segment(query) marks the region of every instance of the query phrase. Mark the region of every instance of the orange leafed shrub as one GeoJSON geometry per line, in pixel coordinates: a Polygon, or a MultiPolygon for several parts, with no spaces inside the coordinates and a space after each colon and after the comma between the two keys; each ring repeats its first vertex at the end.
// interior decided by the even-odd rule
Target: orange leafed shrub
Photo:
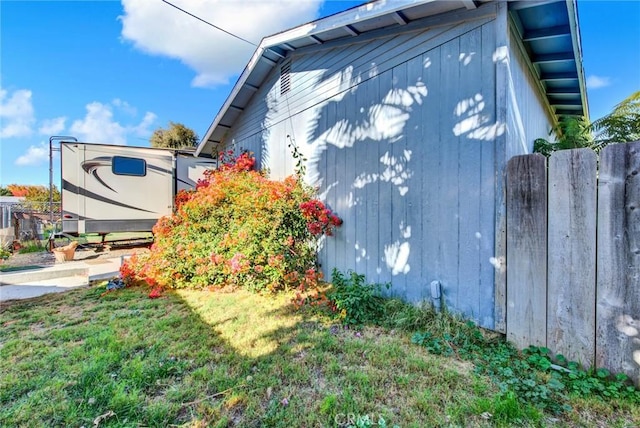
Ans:
{"type": "Polygon", "coordinates": [[[122,276],[127,281],[143,280],[152,287],[179,288],[200,288],[238,286],[253,290],[274,292],[283,289],[299,287],[306,289],[321,278],[316,266],[317,241],[321,234],[330,235],[342,221],[321,202],[313,198],[313,192],[296,177],[290,177],[282,181],[270,180],[259,172],[253,170],[255,159],[246,153],[225,162],[219,169],[208,172],[195,190],[179,193],[176,201],[177,209],[174,215],[160,219],[154,227],[155,241],[148,255],[132,258],[123,265],[122,276]]]}

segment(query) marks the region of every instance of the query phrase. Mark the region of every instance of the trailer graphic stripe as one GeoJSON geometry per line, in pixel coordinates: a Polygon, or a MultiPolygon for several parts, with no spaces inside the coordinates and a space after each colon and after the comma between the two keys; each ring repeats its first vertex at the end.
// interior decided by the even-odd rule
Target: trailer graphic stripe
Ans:
{"type": "Polygon", "coordinates": [[[155,212],[136,207],[122,203],[86,190],[72,184],[66,180],[63,180],[62,186],[63,190],[71,192],[75,194],[81,194],[88,198],[90,198],[102,202],[117,206],[145,212],[157,214],[155,212]]]}
{"type": "Polygon", "coordinates": [[[101,178],[98,173],[98,168],[105,166],[112,166],[112,157],[99,157],[93,159],[90,161],[86,161],[81,164],[82,167],[85,172],[92,175],[95,179],[105,187],[117,193],[114,189],[105,183],[101,178]]]}
{"type": "MultiPolygon", "coordinates": [[[[90,160],[82,162],[81,167],[86,173],[91,175],[103,186],[116,193],[119,193],[106,183],[99,175],[98,169],[102,167],[112,167],[113,157],[109,156],[101,156],[90,160]]],[[[172,174],[172,171],[153,165],[147,165],[146,168],[153,172],[161,175],[172,174]]]]}

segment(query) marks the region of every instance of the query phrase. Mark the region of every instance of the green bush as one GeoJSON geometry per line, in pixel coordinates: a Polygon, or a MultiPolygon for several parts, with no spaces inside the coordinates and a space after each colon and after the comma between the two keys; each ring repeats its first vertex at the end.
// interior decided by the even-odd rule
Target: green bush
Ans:
{"type": "Polygon", "coordinates": [[[321,202],[313,199],[313,193],[296,176],[280,181],[270,180],[260,173],[251,170],[255,162],[248,154],[243,154],[208,174],[206,180],[200,182],[194,191],[180,193],[176,201],[178,208],[174,215],[160,219],[154,228],[155,241],[149,254],[130,259],[121,270],[125,282],[141,280],[153,287],[192,288],[239,286],[256,291],[274,291],[297,286],[306,278],[315,277],[317,240],[322,233],[328,235],[342,222],[321,202]]]}
{"type": "Polygon", "coordinates": [[[457,322],[452,323],[457,327],[445,333],[427,331],[417,332],[412,336],[412,342],[425,348],[431,353],[439,355],[453,356],[473,362],[477,373],[487,375],[497,383],[503,394],[512,394],[522,403],[547,411],[558,413],[568,410],[568,396],[580,397],[599,396],[605,399],[609,398],[622,399],[634,403],[640,403],[640,391],[630,384],[627,376],[621,373],[612,378],[610,373],[603,369],[585,371],[576,362],[569,362],[561,355],[556,356],[557,365],[552,362],[548,348],[532,346],[520,352],[506,340],[488,340],[472,322],[462,324],[457,322]]]}
{"type": "Polygon", "coordinates": [[[10,251],[2,247],[0,247],[0,260],[4,260],[9,258],[11,254],[10,251]]]}
{"type": "Polygon", "coordinates": [[[351,271],[348,272],[348,278],[335,268],[332,273],[332,288],[328,294],[329,305],[346,324],[359,325],[369,322],[378,322],[382,314],[383,304],[383,299],[381,292],[383,287],[389,288],[389,284],[384,285],[378,284],[367,284],[365,281],[365,276],[351,271]]]}
{"type": "Polygon", "coordinates": [[[27,241],[22,244],[22,247],[18,250],[19,254],[25,254],[30,253],[41,252],[45,250],[44,246],[38,241],[27,241]]]}

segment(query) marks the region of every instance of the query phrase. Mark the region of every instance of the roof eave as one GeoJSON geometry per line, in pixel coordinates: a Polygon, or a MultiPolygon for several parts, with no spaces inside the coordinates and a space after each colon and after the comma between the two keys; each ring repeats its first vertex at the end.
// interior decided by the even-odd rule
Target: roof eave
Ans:
{"type": "Polygon", "coordinates": [[[586,86],[586,80],[584,75],[584,71],[582,59],[582,49],[577,8],[576,5],[576,0],[566,0],[567,7],[569,18],[571,31],[571,35],[574,49],[576,65],[580,90],[581,98],[583,106],[583,116],[589,121],[589,110],[586,86]]]}

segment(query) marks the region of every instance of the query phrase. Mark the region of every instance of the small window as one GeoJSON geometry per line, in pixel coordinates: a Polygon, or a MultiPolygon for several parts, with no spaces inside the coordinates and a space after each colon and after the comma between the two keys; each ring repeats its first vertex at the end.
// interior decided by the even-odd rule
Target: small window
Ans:
{"type": "Polygon", "coordinates": [[[290,74],[291,68],[291,60],[281,66],[280,73],[280,91],[281,95],[284,95],[290,91],[291,87],[291,78],[290,74]]]}
{"type": "Polygon", "coordinates": [[[146,176],[146,162],[144,159],[116,156],[112,157],[112,170],[113,174],[117,175],[138,176],[146,176]]]}

